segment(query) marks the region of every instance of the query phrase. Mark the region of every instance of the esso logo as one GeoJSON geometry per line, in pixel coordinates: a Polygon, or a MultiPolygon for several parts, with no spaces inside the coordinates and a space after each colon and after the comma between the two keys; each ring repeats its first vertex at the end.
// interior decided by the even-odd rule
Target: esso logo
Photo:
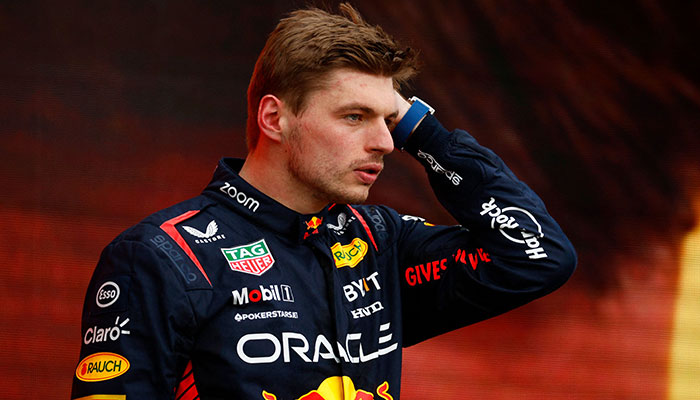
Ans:
{"type": "Polygon", "coordinates": [[[96,303],[100,308],[105,308],[115,303],[119,297],[120,293],[120,289],[118,285],[112,281],[108,281],[101,285],[97,292],[96,299],[96,303]]]}

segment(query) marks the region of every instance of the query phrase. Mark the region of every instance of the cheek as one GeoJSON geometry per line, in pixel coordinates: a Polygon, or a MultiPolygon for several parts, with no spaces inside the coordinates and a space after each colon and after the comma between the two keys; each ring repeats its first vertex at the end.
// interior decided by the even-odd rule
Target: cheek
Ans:
{"type": "Polygon", "coordinates": [[[301,140],[303,143],[303,148],[310,153],[316,154],[324,158],[337,157],[341,157],[346,154],[349,147],[349,142],[346,136],[328,124],[317,123],[315,124],[303,124],[303,131],[305,136],[301,140]]]}

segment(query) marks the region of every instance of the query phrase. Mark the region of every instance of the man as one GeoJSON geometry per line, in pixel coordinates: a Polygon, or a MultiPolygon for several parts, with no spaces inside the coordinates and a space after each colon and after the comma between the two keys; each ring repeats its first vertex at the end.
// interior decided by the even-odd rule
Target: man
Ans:
{"type": "Polygon", "coordinates": [[[246,160],[222,159],[210,184],[200,196],[156,213],[120,235],[104,250],[88,289],[83,316],[83,345],[74,380],[73,398],[90,399],[196,399],[399,399],[402,348],[504,312],[553,291],[567,280],[576,265],[574,250],[539,198],[492,153],[464,131],[447,132],[434,118],[429,107],[419,100],[406,101],[394,90],[415,73],[415,53],[400,48],[383,30],[365,23],[351,6],[341,5],[342,16],[315,9],[296,11],[278,24],[260,55],[249,88],[248,155],[246,160]],[[461,226],[434,226],[417,217],[402,215],[385,206],[350,205],[363,202],[383,167],[383,157],[396,147],[408,152],[424,165],[436,195],[461,226]]]}

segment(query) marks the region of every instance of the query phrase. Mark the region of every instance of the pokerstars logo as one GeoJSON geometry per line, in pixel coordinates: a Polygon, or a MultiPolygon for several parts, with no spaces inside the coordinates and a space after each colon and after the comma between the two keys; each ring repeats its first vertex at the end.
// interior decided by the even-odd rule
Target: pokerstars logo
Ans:
{"type": "Polygon", "coordinates": [[[244,245],[230,248],[221,248],[222,252],[229,264],[230,268],[234,271],[260,276],[271,268],[275,261],[264,239],[259,240],[259,241],[244,245]]]}
{"type": "Polygon", "coordinates": [[[87,345],[95,343],[113,342],[118,340],[123,335],[129,335],[130,331],[123,328],[129,323],[129,318],[127,318],[120,323],[120,318],[118,315],[113,326],[101,327],[94,326],[87,329],[84,336],[84,344],[87,345]]]}
{"type": "Polygon", "coordinates": [[[368,246],[366,242],[359,238],[354,238],[350,244],[344,245],[337,243],[330,248],[337,268],[348,266],[353,269],[365,256],[368,250],[368,246]]]}

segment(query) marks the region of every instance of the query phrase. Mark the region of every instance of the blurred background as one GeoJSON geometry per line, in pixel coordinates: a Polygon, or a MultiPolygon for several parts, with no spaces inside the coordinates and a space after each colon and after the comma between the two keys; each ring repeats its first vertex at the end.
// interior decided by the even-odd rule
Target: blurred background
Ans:
{"type": "MultiPolygon", "coordinates": [[[[404,94],[416,94],[430,103],[446,128],[464,128],[503,157],[516,174],[539,193],[579,251],[579,268],[570,282],[553,294],[507,314],[405,349],[403,399],[700,399],[700,196],[700,58],[696,43],[700,33],[700,2],[668,2],[659,0],[583,1],[530,0],[416,1],[357,0],[352,3],[370,21],[422,52],[423,71],[404,94]]],[[[258,53],[280,16],[310,2],[261,0],[253,2],[179,0],[99,1],[0,0],[0,312],[0,399],[67,399],[81,341],[80,314],[87,284],[101,249],[118,233],[153,212],[201,192],[220,156],[244,156],[245,91],[258,53]]],[[[406,154],[394,153],[368,201],[387,204],[402,212],[423,216],[435,223],[454,223],[435,200],[420,165],[406,154]]],[[[336,1],[318,3],[335,9],[336,1]]]]}

